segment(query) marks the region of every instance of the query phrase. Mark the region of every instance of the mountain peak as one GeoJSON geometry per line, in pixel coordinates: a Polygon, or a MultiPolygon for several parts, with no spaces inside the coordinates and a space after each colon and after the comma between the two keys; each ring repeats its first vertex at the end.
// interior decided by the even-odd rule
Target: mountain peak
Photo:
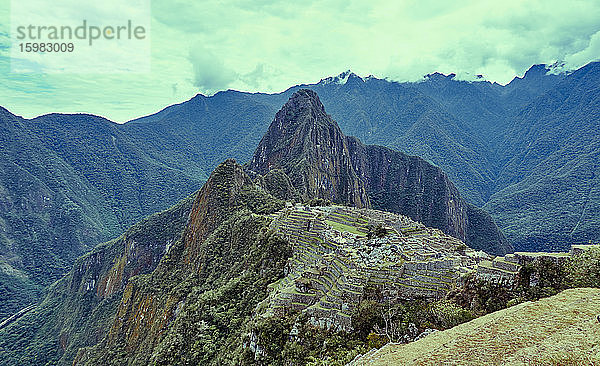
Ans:
{"type": "Polygon", "coordinates": [[[321,79],[319,83],[317,84],[323,85],[334,84],[341,85],[345,85],[349,80],[353,80],[357,79],[363,81],[364,81],[364,79],[351,71],[349,69],[345,71],[336,76],[330,77],[324,78],[326,79],[321,79]]]}
{"type": "Polygon", "coordinates": [[[546,75],[548,73],[549,69],[547,65],[545,64],[535,64],[530,67],[525,73],[523,77],[523,79],[527,78],[538,77],[542,77],[546,75]]]}
{"type": "MultiPolygon", "coordinates": [[[[325,113],[325,109],[316,92],[308,89],[300,89],[293,94],[280,110],[276,113],[275,117],[268,130],[265,138],[269,137],[277,139],[285,139],[296,133],[308,134],[318,126],[330,126],[339,131],[339,128],[333,119],[325,113]]],[[[272,140],[273,145],[277,143],[277,140],[272,140]]]]}
{"type": "Polygon", "coordinates": [[[198,255],[198,249],[204,239],[220,224],[220,220],[236,207],[239,205],[239,196],[244,186],[251,185],[251,181],[244,171],[242,166],[237,163],[234,159],[228,159],[217,166],[196,196],[191,211],[188,226],[186,229],[184,239],[186,250],[185,258],[187,263],[195,262],[198,255]]]}
{"type": "Polygon", "coordinates": [[[310,111],[315,117],[318,115],[326,115],[325,109],[316,92],[309,89],[300,89],[293,94],[289,99],[287,103],[282,107],[282,111],[296,111],[299,113],[306,111],[310,111]]]}
{"type": "Polygon", "coordinates": [[[335,202],[360,207],[368,206],[368,199],[362,183],[353,170],[344,136],[336,122],[327,114],[318,96],[314,91],[303,89],[294,93],[280,111],[276,113],[275,118],[259,144],[251,161],[248,166],[248,172],[252,174],[265,175],[272,170],[280,169],[290,178],[290,182],[303,199],[318,198],[326,198],[335,202]]]}
{"type": "Polygon", "coordinates": [[[437,72],[427,74],[424,78],[429,81],[438,81],[436,82],[445,81],[450,81],[454,79],[455,79],[456,75],[455,73],[445,74],[435,71],[437,72]]]}
{"type": "Polygon", "coordinates": [[[510,88],[520,88],[522,94],[524,89],[526,92],[535,94],[539,93],[540,87],[547,90],[553,86],[566,75],[560,71],[562,67],[560,61],[552,65],[540,64],[532,65],[523,75],[522,77],[516,76],[509,84],[505,85],[510,88]]]}

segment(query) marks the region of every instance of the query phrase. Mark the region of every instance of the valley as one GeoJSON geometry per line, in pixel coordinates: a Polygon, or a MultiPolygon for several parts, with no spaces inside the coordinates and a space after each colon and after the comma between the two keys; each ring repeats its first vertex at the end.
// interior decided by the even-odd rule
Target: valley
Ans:
{"type": "Polygon", "coordinates": [[[185,102],[167,107],[157,113],[120,124],[96,116],[83,114],[50,114],[27,120],[0,108],[0,142],[2,156],[0,229],[0,318],[39,300],[43,289],[66,273],[76,258],[100,243],[115,237],[138,220],[164,209],[198,189],[218,164],[229,157],[248,163],[274,115],[293,93],[303,88],[315,91],[346,139],[343,144],[361,159],[351,158],[352,170],[369,182],[360,195],[368,195],[372,207],[395,212],[399,206],[414,219],[439,229],[448,224],[439,221],[443,215],[415,211],[406,204],[419,193],[415,184],[412,191],[394,191],[402,182],[387,179],[383,172],[421,166],[420,159],[442,169],[465,201],[456,207],[469,212],[478,229],[469,231],[463,214],[453,224],[459,238],[481,250],[479,233],[497,236],[493,251],[568,251],[572,244],[585,244],[598,238],[598,178],[597,105],[598,63],[593,62],[568,74],[553,74],[549,65],[535,65],[505,86],[484,81],[459,81],[455,76],[432,72],[420,82],[399,83],[373,77],[361,77],[349,71],[313,84],[302,84],[274,94],[223,91],[210,96],[198,95],[185,102]],[[503,236],[495,234],[497,224],[503,236]],[[355,144],[352,136],[359,138],[361,143],[355,144]]]}
{"type": "Polygon", "coordinates": [[[414,342],[473,319],[530,300],[537,300],[573,287],[596,286],[598,245],[573,245],[569,253],[514,252],[488,213],[468,203],[442,170],[424,160],[383,147],[363,144],[360,140],[343,134],[314,91],[303,89],[294,93],[277,113],[248,163],[241,165],[231,158],[219,164],[199,191],[169,209],[139,222],[118,238],[100,245],[78,259],[67,275],[52,285],[40,304],[28,307],[0,327],[0,364],[118,365],[127,364],[277,364],[289,359],[298,364],[311,364],[318,356],[331,363],[346,363],[389,342],[414,342]]]}

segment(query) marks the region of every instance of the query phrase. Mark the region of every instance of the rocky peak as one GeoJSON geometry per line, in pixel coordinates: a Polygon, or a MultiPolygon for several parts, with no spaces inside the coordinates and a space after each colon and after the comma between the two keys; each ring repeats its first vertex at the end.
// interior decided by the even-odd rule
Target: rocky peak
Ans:
{"type": "Polygon", "coordinates": [[[548,73],[549,69],[547,65],[543,64],[538,64],[531,66],[525,73],[522,79],[527,78],[540,78],[544,76],[548,73]]]}
{"type": "Polygon", "coordinates": [[[340,85],[345,85],[348,81],[355,80],[360,81],[364,81],[364,79],[359,76],[351,71],[352,70],[347,70],[343,72],[336,76],[328,77],[324,79],[323,79],[318,83],[321,85],[335,84],[340,85]]]}
{"type": "Polygon", "coordinates": [[[316,93],[310,90],[302,89],[293,94],[288,101],[276,115],[267,132],[259,144],[247,170],[252,174],[266,175],[272,169],[281,169],[289,177],[292,184],[303,199],[324,198],[340,203],[358,207],[367,207],[369,203],[364,185],[352,167],[344,135],[337,124],[325,111],[324,107],[316,93]]]}
{"type": "Polygon", "coordinates": [[[200,191],[198,192],[191,210],[189,221],[184,236],[184,240],[186,253],[184,257],[186,263],[193,263],[198,256],[198,247],[224,219],[228,213],[238,206],[239,203],[238,198],[244,186],[253,184],[251,180],[240,165],[233,159],[227,159],[216,168],[200,191]]]}
{"type": "Polygon", "coordinates": [[[455,79],[456,75],[455,73],[445,74],[438,72],[428,74],[424,76],[425,80],[432,82],[440,82],[451,81],[455,79]]]}
{"type": "Polygon", "coordinates": [[[325,109],[318,96],[316,92],[308,89],[301,89],[292,95],[286,104],[282,107],[282,111],[310,112],[315,119],[319,117],[326,117],[325,109]]]}

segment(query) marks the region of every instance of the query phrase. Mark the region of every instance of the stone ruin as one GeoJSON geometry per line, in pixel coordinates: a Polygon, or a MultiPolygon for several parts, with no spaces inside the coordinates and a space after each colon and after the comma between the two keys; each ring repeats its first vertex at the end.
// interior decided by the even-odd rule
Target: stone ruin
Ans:
{"type": "Polygon", "coordinates": [[[296,312],[304,313],[313,325],[337,331],[352,331],[351,315],[362,298],[366,287],[377,286],[382,292],[384,298],[409,300],[418,298],[435,299],[443,298],[453,287],[461,285],[465,274],[472,273],[480,280],[512,286],[522,266],[540,258],[549,258],[559,262],[587,248],[574,247],[570,253],[532,253],[518,252],[500,257],[493,257],[483,252],[468,248],[463,242],[436,229],[429,228],[405,216],[377,210],[335,206],[309,207],[295,204],[271,215],[271,228],[292,245],[293,254],[288,262],[285,277],[269,286],[270,296],[257,307],[261,316],[279,316],[296,312]],[[381,237],[369,235],[369,228],[376,227],[386,229],[381,237]]]}
{"type": "Polygon", "coordinates": [[[293,253],[286,269],[286,277],[270,286],[270,295],[262,305],[266,308],[265,316],[279,316],[293,312],[304,312],[312,324],[324,328],[351,331],[351,314],[359,303],[367,286],[374,285],[379,287],[385,297],[406,299],[425,298],[437,299],[442,297],[454,286],[461,281],[461,275],[473,271],[480,260],[490,258],[485,254],[466,247],[460,240],[445,234],[439,230],[429,228],[404,216],[376,210],[360,209],[338,206],[306,207],[297,204],[272,215],[271,228],[292,245],[293,253]],[[368,238],[369,227],[383,227],[385,236],[368,238]]]}

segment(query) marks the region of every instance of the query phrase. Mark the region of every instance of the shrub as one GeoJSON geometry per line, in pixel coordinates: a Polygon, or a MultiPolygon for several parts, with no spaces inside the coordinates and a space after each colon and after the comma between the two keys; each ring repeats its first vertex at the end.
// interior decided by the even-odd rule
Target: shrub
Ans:
{"type": "Polygon", "coordinates": [[[589,249],[580,254],[573,257],[567,266],[567,283],[569,287],[600,287],[600,247],[589,249]]]}

